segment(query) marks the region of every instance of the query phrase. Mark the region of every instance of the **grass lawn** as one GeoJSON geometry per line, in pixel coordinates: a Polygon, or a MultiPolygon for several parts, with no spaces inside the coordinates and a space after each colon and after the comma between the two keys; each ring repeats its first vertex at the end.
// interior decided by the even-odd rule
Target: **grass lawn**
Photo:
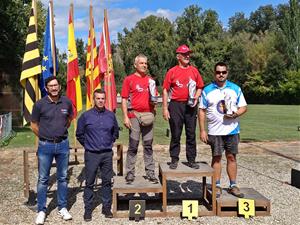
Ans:
{"type": "MultiPolygon", "coordinates": [[[[248,111],[241,119],[241,141],[279,141],[300,140],[300,131],[298,131],[298,126],[300,126],[300,106],[290,105],[248,105],[248,111]]],[[[18,129],[14,129],[17,133],[16,137],[11,140],[8,146],[4,147],[5,148],[27,147],[34,146],[35,137],[29,128],[20,128],[18,129]]],[[[169,144],[170,138],[166,136],[166,131],[169,126],[167,122],[163,120],[161,110],[159,106],[156,118],[154,132],[154,144],[169,144]]],[[[122,128],[120,132],[120,137],[118,141],[126,145],[128,144],[128,130],[123,126],[122,119],[122,114],[120,108],[117,111],[117,117],[119,122],[119,126],[122,128]]],[[[70,129],[69,128],[70,142],[72,146],[74,142],[74,129],[73,123],[70,129]]],[[[199,131],[197,125],[197,140],[199,143],[199,131]]],[[[182,137],[182,143],[185,143],[184,131],[182,137]]]]}

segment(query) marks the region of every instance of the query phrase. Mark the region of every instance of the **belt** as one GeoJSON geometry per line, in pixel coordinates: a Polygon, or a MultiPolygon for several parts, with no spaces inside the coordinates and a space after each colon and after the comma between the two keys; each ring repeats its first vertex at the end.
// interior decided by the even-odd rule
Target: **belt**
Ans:
{"type": "Polygon", "coordinates": [[[182,104],[187,104],[188,101],[181,101],[171,100],[171,102],[181,103],[182,104]]]}
{"type": "Polygon", "coordinates": [[[64,138],[58,138],[51,140],[43,138],[39,138],[40,142],[41,141],[52,143],[59,143],[67,139],[67,137],[62,137],[64,138]]]}

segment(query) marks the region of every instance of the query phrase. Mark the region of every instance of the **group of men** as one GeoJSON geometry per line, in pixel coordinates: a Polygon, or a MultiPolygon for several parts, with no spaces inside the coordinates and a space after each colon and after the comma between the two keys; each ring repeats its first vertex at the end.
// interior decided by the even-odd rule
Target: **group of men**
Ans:
{"type": "MultiPolygon", "coordinates": [[[[196,170],[200,168],[196,160],[196,133],[197,115],[200,128],[200,140],[211,146],[212,154],[212,166],[215,172],[217,196],[222,193],[221,182],[221,158],[224,150],[227,161],[227,171],[230,182],[228,192],[238,197],[243,197],[236,183],[237,171],[236,155],[238,151],[239,135],[239,117],[247,111],[246,102],[240,87],[227,80],[228,74],[228,67],[223,61],[216,64],[214,70],[214,81],[205,87],[202,77],[196,67],[190,64],[191,51],[187,45],[181,45],[176,49],[177,65],[167,71],[163,84],[163,118],[169,122],[171,137],[169,150],[171,159],[168,167],[173,170],[178,168],[181,136],[184,124],[186,137],[186,165],[196,170]],[[204,125],[206,120],[208,128],[204,125]],[[233,105],[232,109],[228,108],[233,105]]],[[[61,87],[56,77],[50,77],[44,82],[48,95],[34,104],[32,115],[31,127],[33,131],[39,138],[38,153],[38,173],[37,195],[38,213],[36,219],[36,224],[43,224],[46,217],[46,204],[48,183],[51,165],[54,157],[57,165],[57,196],[58,212],[65,221],[73,218],[67,209],[67,174],[69,155],[68,129],[73,118],[72,104],[69,99],[59,94],[61,87]]],[[[111,179],[113,175],[112,162],[113,154],[112,150],[113,144],[119,136],[119,127],[115,114],[105,108],[106,94],[102,89],[96,89],[93,94],[94,107],[81,115],[78,120],[76,134],[77,139],[84,148],[85,176],[86,184],[84,190],[84,221],[92,220],[94,185],[98,168],[100,168],[102,183],[102,212],[106,218],[112,218],[111,207],[111,179]]],[[[146,55],[140,54],[134,60],[135,72],[124,79],[121,94],[122,100],[123,124],[129,131],[129,141],[126,162],[126,173],[125,180],[129,185],[135,181],[135,167],[140,137],[142,137],[143,153],[146,177],[149,182],[158,183],[155,173],[155,163],[153,157],[153,134],[154,118],[156,114],[157,90],[154,80],[148,73],[148,63],[146,55]]]]}

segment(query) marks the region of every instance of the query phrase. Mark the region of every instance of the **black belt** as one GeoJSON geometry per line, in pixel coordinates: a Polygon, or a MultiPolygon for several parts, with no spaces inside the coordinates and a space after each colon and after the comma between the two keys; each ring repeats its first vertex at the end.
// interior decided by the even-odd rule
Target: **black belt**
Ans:
{"type": "Polygon", "coordinates": [[[183,104],[187,104],[187,101],[181,101],[171,100],[171,102],[174,102],[183,104]]]}
{"type": "Polygon", "coordinates": [[[39,138],[40,142],[41,141],[52,143],[59,143],[67,139],[67,137],[62,137],[64,138],[58,138],[51,140],[43,138],[39,138]]]}

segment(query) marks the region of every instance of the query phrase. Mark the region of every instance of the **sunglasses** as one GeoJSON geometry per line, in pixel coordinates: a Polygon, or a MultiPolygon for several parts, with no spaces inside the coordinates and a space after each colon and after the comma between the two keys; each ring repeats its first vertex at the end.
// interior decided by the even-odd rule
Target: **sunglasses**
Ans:
{"type": "Polygon", "coordinates": [[[218,75],[222,74],[226,75],[227,73],[227,71],[216,71],[215,73],[218,75]]]}

